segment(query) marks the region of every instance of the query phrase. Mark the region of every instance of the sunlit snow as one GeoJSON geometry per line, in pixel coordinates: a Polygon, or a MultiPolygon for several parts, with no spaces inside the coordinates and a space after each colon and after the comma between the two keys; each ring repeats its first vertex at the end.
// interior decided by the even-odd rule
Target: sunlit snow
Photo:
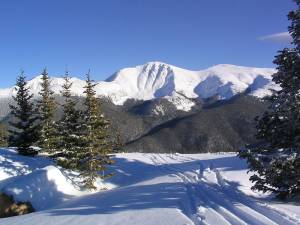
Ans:
{"type": "Polygon", "coordinates": [[[2,191],[8,191],[17,199],[21,197],[25,200],[31,201],[38,211],[27,215],[0,219],[0,225],[11,225],[16,224],[29,225],[33,224],[52,225],[75,225],[79,224],[92,225],[96,224],[111,225],[115,224],[146,225],[208,224],[212,225],[235,224],[278,224],[291,225],[300,224],[300,211],[299,202],[293,201],[289,203],[272,199],[270,195],[253,192],[250,188],[251,184],[248,179],[246,163],[237,157],[236,153],[196,154],[166,154],[118,153],[115,157],[116,163],[111,169],[117,173],[106,181],[106,185],[114,188],[91,194],[79,192],[67,178],[66,173],[41,157],[32,158],[19,156],[12,151],[0,150],[0,171],[5,169],[10,176],[1,177],[0,184],[2,191]],[[25,176],[19,173],[20,165],[24,165],[25,176]],[[11,160],[9,164],[5,162],[11,160]]]}
{"type": "MultiPolygon", "coordinates": [[[[128,99],[148,100],[158,98],[166,98],[176,106],[180,110],[189,111],[194,104],[189,98],[207,98],[216,96],[220,99],[229,99],[235,95],[246,91],[251,95],[261,98],[271,93],[270,89],[279,89],[272,81],[272,76],[276,71],[271,68],[258,68],[246,67],[224,64],[217,65],[204,70],[196,71],[192,71],[167,64],[159,62],[150,62],[146,64],[130,68],[123,69],[116,73],[105,81],[100,81],[96,87],[96,91],[99,96],[107,96],[112,100],[114,104],[121,105],[128,99]],[[182,96],[177,95],[182,92],[182,96]]],[[[83,95],[85,81],[76,78],[72,78],[73,85],[72,90],[73,95],[83,95]]],[[[31,93],[37,96],[41,88],[41,75],[28,82],[31,93]]],[[[62,78],[51,78],[52,90],[58,95],[61,90],[61,86],[64,82],[62,78]]],[[[11,97],[15,91],[12,87],[7,89],[0,89],[0,98],[4,98],[11,97]]]]}

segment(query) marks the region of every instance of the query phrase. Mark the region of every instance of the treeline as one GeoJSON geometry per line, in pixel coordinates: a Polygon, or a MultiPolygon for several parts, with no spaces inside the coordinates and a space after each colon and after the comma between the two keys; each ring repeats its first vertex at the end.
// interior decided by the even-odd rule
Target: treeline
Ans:
{"type": "Polygon", "coordinates": [[[10,105],[11,113],[13,117],[10,121],[8,144],[16,148],[19,154],[27,156],[34,156],[41,152],[55,160],[57,164],[65,168],[74,170],[79,172],[84,186],[89,189],[96,189],[94,183],[98,177],[103,178],[112,175],[105,172],[107,167],[114,162],[110,157],[111,153],[117,148],[117,144],[112,141],[109,130],[109,122],[105,119],[100,107],[100,103],[94,88],[96,84],[90,79],[90,71],[86,76],[86,82],[83,95],[84,99],[82,110],[77,110],[78,98],[73,97],[71,92],[72,84],[68,71],[63,78],[64,80],[61,92],[63,99],[61,106],[63,110],[63,114],[59,120],[55,120],[55,115],[58,105],[55,100],[54,92],[51,89],[51,82],[46,69],[42,72],[41,83],[41,90],[38,97],[35,101],[29,89],[24,72],[19,75],[16,85],[16,95],[13,97],[15,104],[10,105]]]}

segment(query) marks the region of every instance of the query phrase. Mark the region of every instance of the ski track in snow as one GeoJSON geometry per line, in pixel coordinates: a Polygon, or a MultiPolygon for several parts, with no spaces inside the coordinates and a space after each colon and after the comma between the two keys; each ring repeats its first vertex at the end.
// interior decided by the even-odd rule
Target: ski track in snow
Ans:
{"type": "Polygon", "coordinates": [[[187,212],[191,215],[187,215],[191,218],[195,225],[220,224],[225,224],[244,225],[251,224],[255,225],[270,224],[282,224],[289,225],[300,224],[300,222],[294,218],[292,218],[284,213],[280,212],[264,203],[257,203],[249,197],[242,194],[235,193],[217,169],[215,169],[213,164],[208,165],[201,162],[201,160],[181,155],[151,154],[151,159],[155,165],[169,165],[166,167],[162,167],[164,171],[169,174],[170,172],[177,176],[185,185],[190,201],[189,209],[186,208],[182,210],[187,212]],[[177,162],[196,161],[195,167],[200,167],[197,169],[185,171],[179,166],[170,164],[166,157],[177,162]]]}

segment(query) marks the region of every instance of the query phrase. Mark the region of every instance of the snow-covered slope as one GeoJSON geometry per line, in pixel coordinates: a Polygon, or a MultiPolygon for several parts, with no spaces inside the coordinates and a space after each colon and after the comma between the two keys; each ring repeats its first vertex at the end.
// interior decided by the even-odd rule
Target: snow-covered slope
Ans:
{"type": "MultiPolygon", "coordinates": [[[[77,78],[74,77],[69,80],[73,83],[73,85],[71,91],[74,96],[79,96],[83,95],[84,87],[86,82],[77,78]]],[[[40,75],[29,81],[28,82],[28,86],[31,94],[33,94],[38,97],[40,90],[41,92],[41,75],[40,75]]],[[[61,89],[62,91],[62,86],[64,82],[63,78],[52,77],[51,80],[51,86],[52,92],[53,90],[55,94],[60,94],[61,89]]],[[[0,98],[8,98],[12,96],[16,93],[15,87],[11,87],[13,88],[0,89],[0,98]]]]}
{"type": "MultiPolygon", "coordinates": [[[[28,158],[23,166],[24,158],[9,151],[0,149],[0,170],[14,171],[32,165],[32,172],[24,176],[11,174],[11,183],[1,190],[13,195],[15,199],[27,200],[34,203],[37,212],[22,216],[0,219],[0,225],[13,225],[17,224],[28,225],[36,224],[45,225],[76,225],[80,224],[89,225],[115,225],[119,224],[144,225],[227,225],[231,224],[244,225],[249,224],[258,225],[273,225],[277,224],[292,225],[300,225],[300,208],[297,200],[289,202],[279,202],[266,194],[252,192],[250,188],[251,184],[247,173],[246,162],[237,157],[235,153],[205,154],[160,154],[120,153],[115,155],[116,164],[112,167],[116,174],[107,181],[117,187],[106,191],[102,191],[92,194],[78,196],[71,185],[57,168],[53,166],[38,168],[36,161],[43,158],[28,158]],[[7,164],[6,160],[10,161],[13,157],[15,163],[7,164]]],[[[0,181],[0,186],[5,180],[0,181]]]]}
{"type": "Polygon", "coordinates": [[[228,99],[239,93],[243,92],[249,88],[252,95],[259,97],[269,94],[269,88],[277,88],[271,81],[271,76],[275,73],[275,69],[263,68],[253,68],[222,64],[200,71],[191,71],[183,69],[163,63],[157,62],[151,62],[144,65],[138,66],[134,68],[128,68],[121,70],[108,79],[104,82],[99,82],[99,94],[112,96],[116,104],[122,104],[127,98],[133,98],[145,100],[162,97],[173,96],[176,92],[184,95],[189,98],[198,98],[196,97],[207,98],[217,95],[222,99],[228,99]]]}
{"type": "MultiPolygon", "coordinates": [[[[245,67],[223,64],[214,66],[205,70],[197,71],[191,71],[160,62],[149,62],[149,63],[131,68],[126,68],[121,70],[110,77],[105,81],[100,81],[96,87],[97,94],[110,97],[115,104],[121,105],[128,99],[150,100],[150,99],[166,97],[170,102],[175,104],[178,109],[184,110],[188,110],[193,106],[193,102],[187,98],[208,98],[216,95],[220,99],[229,99],[235,95],[243,92],[247,90],[249,94],[261,98],[270,93],[270,89],[275,89],[279,88],[275,84],[271,82],[271,76],[275,73],[275,69],[265,68],[257,68],[245,67]]],[[[72,91],[74,95],[83,95],[84,81],[76,78],[72,78],[73,84],[72,91]]],[[[29,82],[30,89],[33,94],[37,95],[40,90],[40,75],[29,82]]],[[[63,78],[52,78],[52,88],[55,93],[59,95],[63,78]]],[[[0,90],[0,97],[10,97],[14,92],[13,88],[0,90]]]]}

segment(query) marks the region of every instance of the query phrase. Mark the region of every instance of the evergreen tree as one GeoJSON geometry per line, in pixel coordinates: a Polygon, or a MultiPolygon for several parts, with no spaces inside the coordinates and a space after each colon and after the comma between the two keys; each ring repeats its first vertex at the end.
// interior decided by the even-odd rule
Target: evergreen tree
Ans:
{"type": "Polygon", "coordinates": [[[80,160],[79,167],[81,171],[81,175],[85,178],[83,182],[86,188],[91,189],[95,189],[94,183],[98,177],[104,178],[112,174],[105,174],[105,172],[107,165],[111,164],[110,154],[112,151],[112,144],[108,132],[108,127],[109,123],[104,117],[101,111],[100,106],[99,100],[96,96],[94,88],[96,84],[90,79],[90,75],[88,72],[87,76],[85,90],[85,100],[84,105],[85,109],[83,113],[83,121],[82,125],[83,135],[82,141],[83,145],[80,151],[77,156],[80,160]]]}
{"type": "Polygon", "coordinates": [[[300,0],[296,0],[297,5],[297,9],[289,13],[288,17],[291,21],[291,25],[288,30],[293,38],[294,48],[284,48],[275,58],[274,62],[277,66],[277,71],[273,76],[273,81],[281,86],[281,90],[272,92],[274,93],[268,99],[271,103],[268,111],[264,113],[261,117],[257,119],[257,138],[261,140],[260,144],[253,146],[247,146],[246,149],[240,152],[240,156],[247,159],[250,166],[250,170],[256,173],[249,178],[254,183],[253,190],[270,191],[277,194],[278,197],[285,198],[300,195],[300,0]]]}
{"type": "Polygon", "coordinates": [[[64,82],[61,93],[64,98],[64,102],[62,105],[63,111],[63,115],[59,123],[59,134],[58,147],[60,159],[58,161],[60,165],[66,168],[72,169],[76,169],[78,165],[80,160],[78,157],[78,153],[81,147],[81,134],[80,115],[79,111],[74,107],[76,107],[76,103],[72,96],[71,91],[72,83],[67,71],[64,77],[64,82]]]}
{"type": "Polygon", "coordinates": [[[32,101],[33,95],[29,94],[29,89],[27,85],[26,79],[23,70],[21,74],[18,78],[16,85],[16,92],[17,90],[16,96],[12,96],[16,104],[14,105],[10,105],[11,113],[13,116],[13,121],[10,121],[10,125],[14,128],[10,130],[9,142],[10,146],[17,147],[18,153],[24,155],[33,156],[38,153],[30,147],[38,140],[38,135],[36,122],[37,118],[35,114],[34,105],[32,101]]]}
{"type": "Polygon", "coordinates": [[[0,123],[0,147],[7,147],[8,145],[8,133],[6,125],[5,125],[2,123],[0,123]]]}
{"type": "Polygon", "coordinates": [[[46,69],[43,70],[42,77],[41,90],[39,94],[41,98],[38,103],[38,108],[40,120],[40,133],[39,142],[40,146],[44,151],[53,153],[55,146],[57,135],[57,125],[54,119],[54,114],[56,109],[56,105],[54,96],[54,92],[50,89],[50,79],[49,77],[46,69]]]}

